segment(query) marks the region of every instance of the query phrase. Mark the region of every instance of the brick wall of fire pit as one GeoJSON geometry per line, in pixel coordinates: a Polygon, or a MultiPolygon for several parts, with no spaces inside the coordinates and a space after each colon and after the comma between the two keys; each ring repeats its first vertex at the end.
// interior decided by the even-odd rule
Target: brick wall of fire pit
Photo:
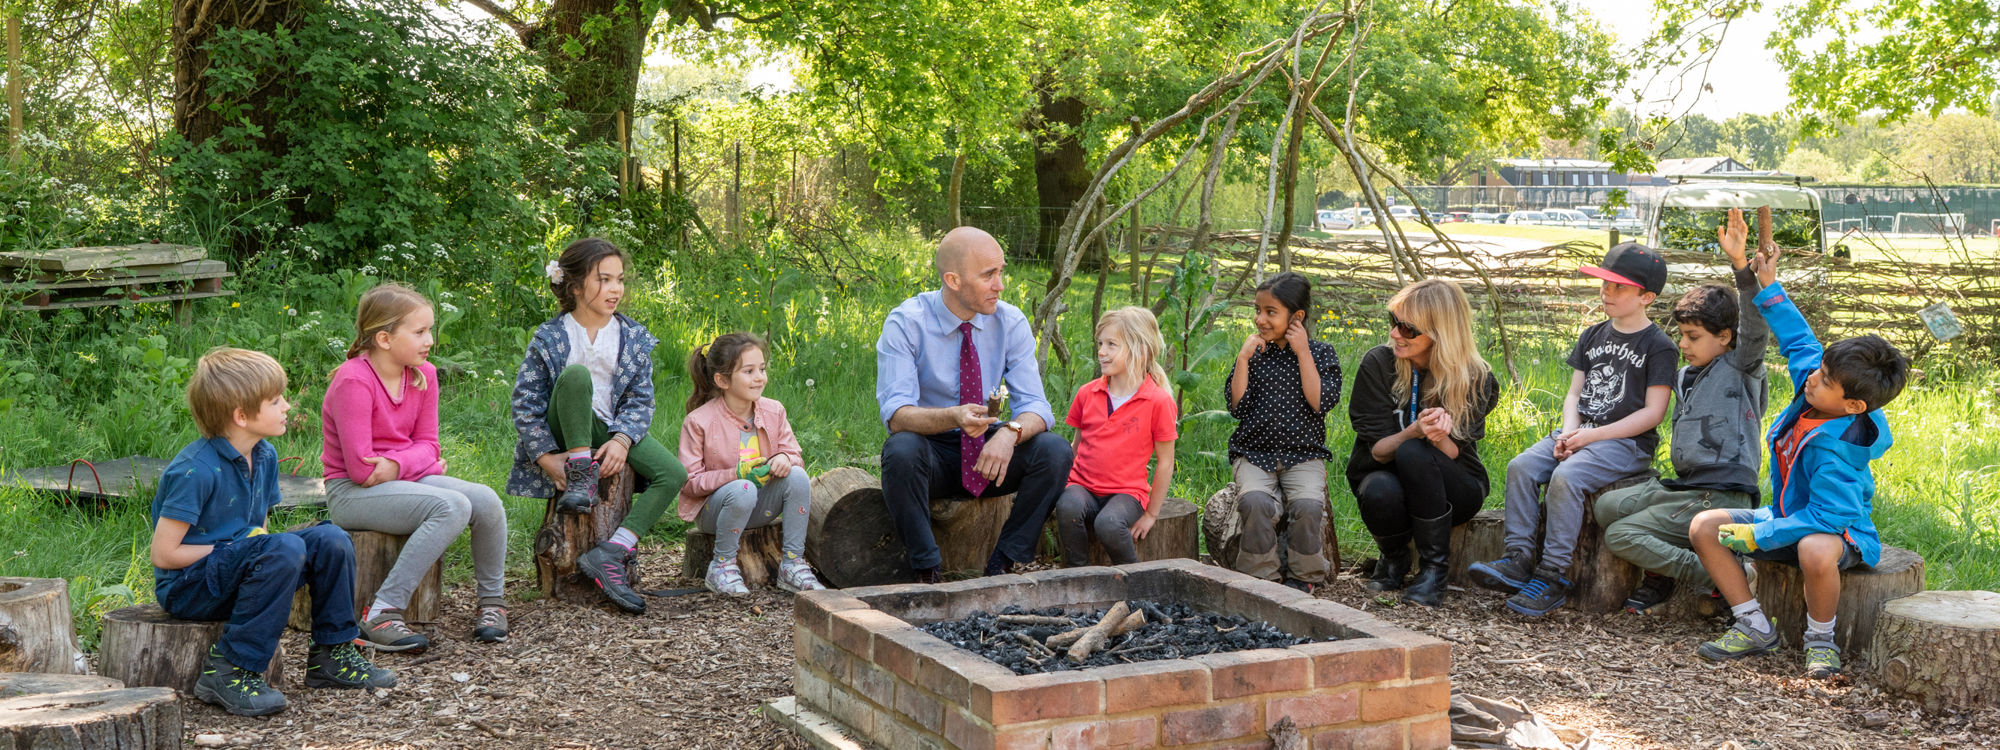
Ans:
{"type": "Polygon", "coordinates": [[[1429,749],[1447,747],[1450,650],[1446,642],[1397,628],[1369,615],[1280,585],[1186,559],[1113,567],[1093,567],[991,577],[931,586],[901,585],[804,593],[795,598],[796,705],[839,722],[854,735],[893,750],[1040,748],[1267,748],[1266,729],[1289,715],[1316,748],[1429,749]],[[914,626],[1012,606],[1088,611],[1133,598],[1172,602],[1263,620],[1295,635],[1342,640],[1025,676],[951,645],[914,626]]]}

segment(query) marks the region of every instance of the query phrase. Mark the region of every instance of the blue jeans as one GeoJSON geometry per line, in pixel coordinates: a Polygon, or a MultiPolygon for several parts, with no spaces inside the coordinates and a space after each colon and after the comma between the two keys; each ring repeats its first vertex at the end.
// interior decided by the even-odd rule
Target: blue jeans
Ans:
{"type": "Polygon", "coordinates": [[[218,544],[209,555],[183,569],[179,578],[156,593],[160,605],[170,616],[186,620],[227,622],[217,644],[223,657],[232,665],[261,673],[273,657],[290,614],[292,600],[300,585],[309,586],[312,602],[313,644],[331,645],[349,642],[358,635],[353,607],[354,551],[346,530],[324,522],[295,532],[266,534],[218,544]]]}

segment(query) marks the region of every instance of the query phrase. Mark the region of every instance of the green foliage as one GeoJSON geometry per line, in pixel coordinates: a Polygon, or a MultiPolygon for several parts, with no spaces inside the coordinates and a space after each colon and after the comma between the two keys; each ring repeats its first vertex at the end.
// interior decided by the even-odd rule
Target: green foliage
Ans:
{"type": "Polygon", "coordinates": [[[1796,0],[1777,10],[1781,26],[1769,36],[1768,45],[1788,74],[1793,106],[1807,132],[1818,133],[1851,121],[1866,112],[1879,112],[1891,123],[1919,113],[1937,116],[1956,108],[1990,113],[2000,89],[2000,16],[2000,7],[1989,0],[1796,0]]]}

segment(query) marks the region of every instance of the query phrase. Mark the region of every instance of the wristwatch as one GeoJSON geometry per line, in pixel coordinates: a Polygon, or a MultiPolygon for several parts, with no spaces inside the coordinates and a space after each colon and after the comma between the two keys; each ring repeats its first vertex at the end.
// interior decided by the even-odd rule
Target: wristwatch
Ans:
{"type": "Polygon", "coordinates": [[[1016,433],[1017,439],[1023,434],[1024,430],[1023,425],[1018,421],[1009,421],[1003,424],[1002,423],[1002,428],[1012,428],[1016,433]]]}

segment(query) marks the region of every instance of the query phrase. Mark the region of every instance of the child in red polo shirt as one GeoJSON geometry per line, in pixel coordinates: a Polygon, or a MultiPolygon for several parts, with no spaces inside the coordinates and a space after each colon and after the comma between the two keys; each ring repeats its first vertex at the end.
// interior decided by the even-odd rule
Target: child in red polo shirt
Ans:
{"type": "Polygon", "coordinates": [[[1127,307],[1107,312],[1096,326],[1097,358],[1103,376],[1081,386],[1064,421],[1078,430],[1069,482],[1054,509],[1065,566],[1088,565],[1091,533],[1102,543],[1113,565],[1138,562],[1134,541],[1145,537],[1157,518],[1172,480],[1178,413],[1164,370],[1156,360],[1165,346],[1154,315],[1144,307],[1127,307]],[[1147,477],[1149,455],[1158,461],[1149,484],[1147,477]]]}

